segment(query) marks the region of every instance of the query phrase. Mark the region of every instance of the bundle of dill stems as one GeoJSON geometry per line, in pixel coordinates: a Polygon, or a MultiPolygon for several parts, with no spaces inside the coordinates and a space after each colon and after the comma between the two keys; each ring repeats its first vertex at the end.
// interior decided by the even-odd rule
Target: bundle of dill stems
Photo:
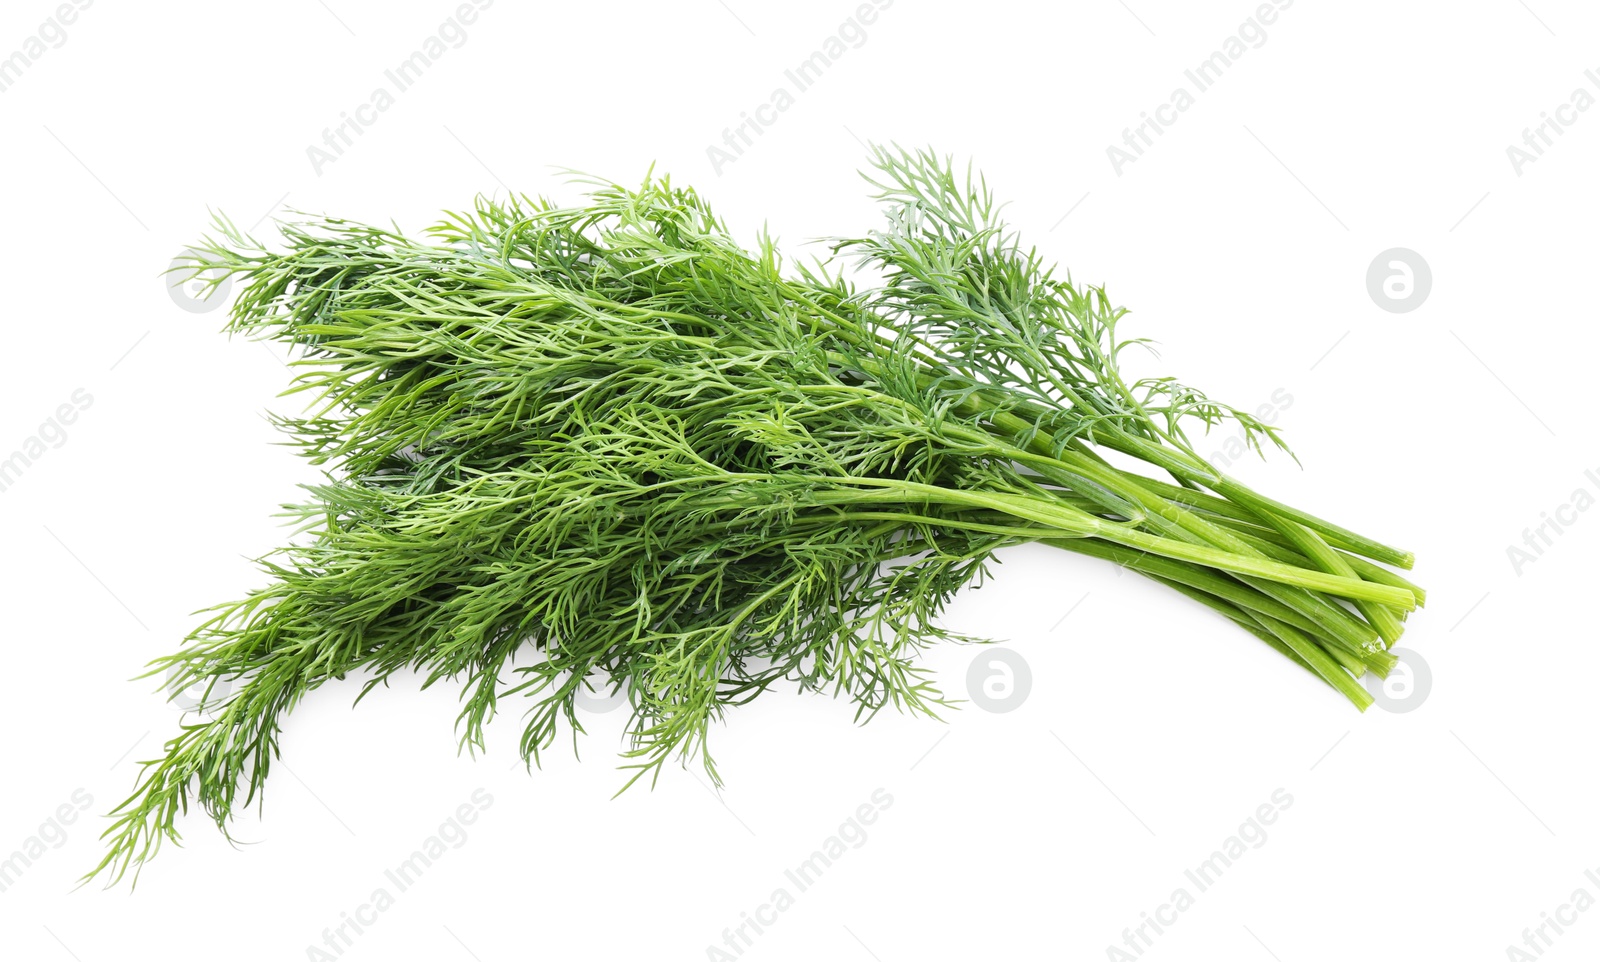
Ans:
{"type": "Polygon", "coordinates": [[[874,148],[869,177],[889,215],[878,231],[833,241],[834,261],[786,265],[768,236],[741,247],[696,193],[652,176],[635,189],[590,179],[584,206],[485,198],[418,237],[328,217],[280,226],[283,244],[273,251],[222,221],[190,265],[197,276],[240,282],[228,329],[293,346],[296,390],[314,396],[305,416],[275,419],[329,479],[291,511],[302,525],[296,543],[261,560],[269,585],[212,611],[180,651],[151,663],[176,688],[207,690],[209,703],[142,769],[135,792],[113,812],[100,872],[118,879],[179,837],[174,822],[194,799],[222,829],[263,790],[284,716],[313,688],[355,672],[363,695],[400,671],[462,684],[462,745],[477,749],[501,697],[528,696],[520,753],[531,765],[565,725],[581,731],[574,702],[596,679],[631,705],[624,765],[635,781],[674,757],[698,757],[716,780],[706,741],[713,720],[777,683],[849,696],[865,718],[886,706],[929,713],[946,703],[915,662],[921,646],[959,637],[935,623],[943,606],[1005,546],[1036,541],[1121,564],[1213,608],[1365,709],[1364,672],[1388,673],[1404,619],[1425,594],[1391,568],[1410,568],[1413,556],[1256,493],[1197,457],[1183,429],[1234,421],[1255,448],[1283,444],[1269,425],[1166,377],[1128,381],[1119,373],[1121,307],[1057,274],[1007,228],[984,181],[931,153],[874,148]],[[873,278],[862,288],[836,263],[873,278]]]}

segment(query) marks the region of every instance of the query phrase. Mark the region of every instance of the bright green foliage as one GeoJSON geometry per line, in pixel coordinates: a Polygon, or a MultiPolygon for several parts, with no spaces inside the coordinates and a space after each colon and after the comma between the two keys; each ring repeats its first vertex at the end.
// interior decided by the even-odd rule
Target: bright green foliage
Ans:
{"type": "Polygon", "coordinates": [[[1236,420],[1253,443],[1279,440],[1271,428],[1168,378],[1125,383],[1118,371],[1120,317],[1105,292],[1058,278],[1004,227],[986,187],[930,154],[876,150],[874,178],[890,215],[883,230],[836,243],[883,279],[858,291],[824,265],[787,267],[765,236],[751,252],[734,241],[696,193],[653,178],[634,190],[595,181],[585,207],[484,199],[418,238],[326,217],[282,228],[284,247],[273,252],[225,223],[192,267],[223,270],[242,282],[229,330],[292,344],[309,414],[279,424],[330,478],[293,511],[305,537],[261,561],[270,584],[242,601],[217,608],[181,651],[153,662],[152,674],[177,670],[176,687],[229,683],[231,692],[171,740],[115,814],[102,870],[117,879],[152,856],[194,798],[221,829],[264,788],[283,718],[304,695],[329,680],[359,674],[363,693],[399,672],[462,685],[461,741],[477,749],[502,697],[528,712],[520,750],[531,764],[565,726],[581,731],[574,699],[593,679],[625,694],[632,708],[625,765],[653,778],[669,758],[698,758],[716,779],[707,733],[728,709],[777,684],[849,696],[863,719],[886,706],[929,713],[945,703],[915,663],[919,647],[952,636],[934,620],[955,592],[981,578],[996,548],[1036,540],[1119,562],[1198,598],[1365,706],[1362,671],[1387,672],[1400,620],[1423,593],[1373,560],[1409,568],[1410,556],[1266,499],[1218,474],[1189,448],[1182,426],[1236,420]],[[1179,483],[1114,468],[1096,449],[1133,456],[1179,483]]]}

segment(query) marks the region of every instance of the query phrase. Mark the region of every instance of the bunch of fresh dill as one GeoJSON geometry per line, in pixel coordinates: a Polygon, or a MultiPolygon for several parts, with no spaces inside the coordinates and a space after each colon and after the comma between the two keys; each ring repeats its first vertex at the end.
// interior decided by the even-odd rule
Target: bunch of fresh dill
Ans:
{"type": "Polygon", "coordinates": [[[887,706],[926,713],[945,703],[915,663],[919,647],[951,636],[934,618],[1001,547],[1034,540],[1118,562],[1209,605],[1366,708],[1361,673],[1387,673],[1404,616],[1424,593],[1384,565],[1410,567],[1411,556],[1261,496],[1211,468],[1187,443],[1183,425],[1236,421],[1252,444],[1281,443],[1270,427],[1169,378],[1126,382],[1118,371],[1120,310],[1099,290],[1061,279],[1005,227],[986,184],[930,153],[875,149],[871,177],[889,213],[882,230],[834,243],[880,279],[860,290],[823,264],[786,266],[768,237],[744,249],[694,192],[651,177],[635,190],[593,180],[584,207],[513,198],[449,216],[423,239],[332,218],[282,227],[282,251],[272,251],[223,222],[191,268],[242,281],[229,330],[281,340],[298,351],[293,389],[313,396],[307,415],[277,421],[330,479],[294,509],[306,538],[262,560],[269,586],[212,612],[179,652],[152,663],[177,688],[228,689],[145,764],[136,791],[114,812],[101,871],[116,879],[153,857],[192,798],[222,828],[264,788],[284,715],[323,682],[359,672],[365,693],[399,671],[462,684],[461,741],[476,749],[501,697],[529,697],[521,754],[532,764],[565,724],[576,732],[575,698],[597,677],[632,705],[625,765],[652,778],[669,758],[697,756],[715,779],[707,732],[726,710],[778,683],[850,696],[864,718],[887,706]],[[1102,453],[1147,464],[1169,480],[1120,468],[1102,453]]]}

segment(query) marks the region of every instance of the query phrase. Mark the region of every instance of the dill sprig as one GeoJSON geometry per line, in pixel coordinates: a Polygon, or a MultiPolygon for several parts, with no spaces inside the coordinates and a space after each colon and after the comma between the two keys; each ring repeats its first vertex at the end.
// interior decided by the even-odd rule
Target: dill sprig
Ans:
{"type": "Polygon", "coordinates": [[[1168,377],[1127,382],[1119,371],[1121,310],[1103,291],[1061,278],[1005,225],[986,183],[931,153],[875,148],[871,176],[888,215],[881,229],[832,243],[878,278],[858,289],[833,261],[788,265],[769,236],[743,247],[694,191],[653,176],[633,188],[591,179],[583,206],[483,198],[419,236],[323,216],[281,226],[281,243],[270,249],[222,219],[189,268],[240,285],[227,329],[294,348],[292,392],[306,397],[305,413],[275,421],[327,478],[288,510],[302,537],[260,561],[267,587],[211,611],[179,651],[150,663],[174,688],[229,692],[183,725],[112,816],[106,855],[89,876],[138,874],[194,800],[222,831],[263,792],[284,718],[310,690],[353,673],[364,677],[357,700],[401,671],[461,686],[460,744],[476,752],[503,697],[527,708],[519,752],[531,766],[565,729],[582,731],[575,701],[595,679],[628,699],[627,784],[657,777],[668,759],[698,760],[719,785],[708,733],[729,709],[778,684],[850,698],[863,721],[886,707],[930,714],[947,704],[916,660],[922,646],[962,638],[937,624],[939,612],[1006,545],[1037,541],[1120,563],[1210,606],[1366,708],[1363,672],[1387,673],[1402,619],[1424,594],[1386,566],[1410,567],[1410,555],[1254,493],[1197,457],[1183,429],[1235,421],[1252,445],[1285,447],[1273,428],[1168,377]],[[1115,466],[1100,452],[1117,451],[1155,469],[1147,475],[1115,466]]]}

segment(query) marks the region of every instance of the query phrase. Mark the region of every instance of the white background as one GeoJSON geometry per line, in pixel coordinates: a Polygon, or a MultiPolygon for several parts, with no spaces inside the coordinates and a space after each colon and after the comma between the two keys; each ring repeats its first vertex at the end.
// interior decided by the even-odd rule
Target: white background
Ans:
{"type": "MultiPolygon", "coordinates": [[[[494,799],[466,837],[343,951],[342,959],[702,958],[880,787],[893,806],[741,956],[747,959],[1101,958],[1176,888],[1280,787],[1294,800],[1253,848],[1143,953],[1146,959],[1497,959],[1581,889],[1600,897],[1595,801],[1595,550],[1600,512],[1581,513],[1540,559],[1515,571],[1506,550],[1594,482],[1595,235],[1600,109],[1588,111],[1519,176],[1505,150],[1600,71],[1600,10],[1577,2],[1296,3],[1120,177],[1105,152],[1253,14],[1254,2],[933,3],[898,0],[719,177],[706,153],[854,12],[855,2],[497,4],[320,175],[306,153],[454,12],[450,0],[291,0],[276,4],[94,4],[2,94],[5,302],[0,457],[20,449],[79,388],[93,403],[0,497],[6,653],[0,701],[0,857],[23,845],[80,789],[94,802],[0,897],[0,956],[29,960],[302,959],[479,787],[494,799]],[[313,476],[262,418],[289,377],[278,349],[219,335],[224,315],[180,311],[158,275],[219,209],[246,226],[285,207],[419,228],[482,191],[574,195],[556,166],[634,181],[651,165],[701,189],[743,237],[768,224],[787,246],[874,226],[858,138],[933,147],[978,161],[1028,237],[1084,281],[1103,282],[1164,353],[1149,370],[1179,375],[1242,407],[1293,397],[1279,419],[1305,468],[1283,457],[1232,468],[1266,492],[1415,551],[1430,598],[1403,642],[1432,666],[1432,689],[1414,712],[1362,714],[1261,644],[1187,601],[1103,563],[1030,548],[1007,551],[992,583],[961,598],[948,623],[1003,641],[1031,665],[1032,693],[1016,712],[956,711],[945,724],[886,716],[858,729],[845,702],[775,693],[732,715],[713,742],[729,786],[717,798],[700,772],[670,769],[657,788],[610,800],[622,713],[596,716],[580,762],[560,749],[532,776],[514,764],[519,712],[509,705],[483,759],[456,756],[454,691],[401,684],[349,710],[358,684],[327,685],[289,718],[264,817],[241,818],[235,851],[201,818],[148,868],[135,892],[72,885],[100,856],[97,831],[180,718],[136,673],[194,626],[194,612],[261,583],[250,561],[287,537],[270,515],[313,476]],[[1369,262],[1400,245],[1432,265],[1432,295],[1410,314],[1379,310],[1365,288],[1369,262]]],[[[0,58],[23,48],[55,5],[19,0],[0,11],[0,58]]],[[[1546,959],[1590,959],[1600,947],[1600,911],[1588,910],[1544,951],[1546,959]]],[[[927,659],[956,696],[979,649],[947,646],[927,659]]]]}

